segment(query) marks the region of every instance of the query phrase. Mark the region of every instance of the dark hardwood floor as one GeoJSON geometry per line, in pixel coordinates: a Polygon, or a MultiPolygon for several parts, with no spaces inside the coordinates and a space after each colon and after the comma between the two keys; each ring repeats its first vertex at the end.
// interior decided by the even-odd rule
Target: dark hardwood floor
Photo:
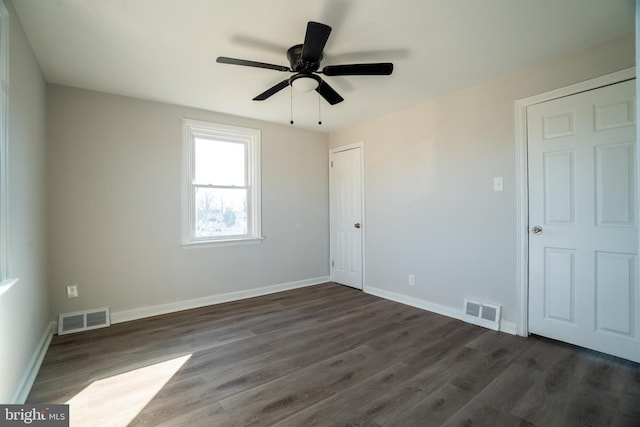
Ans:
{"type": "Polygon", "coordinates": [[[336,284],[328,284],[114,325],[108,328],[53,338],[27,403],[70,403],[72,426],[225,426],[229,425],[328,426],[358,425],[369,426],[640,426],[640,369],[638,364],[538,337],[523,338],[493,331],[362,293],[336,284]]]}

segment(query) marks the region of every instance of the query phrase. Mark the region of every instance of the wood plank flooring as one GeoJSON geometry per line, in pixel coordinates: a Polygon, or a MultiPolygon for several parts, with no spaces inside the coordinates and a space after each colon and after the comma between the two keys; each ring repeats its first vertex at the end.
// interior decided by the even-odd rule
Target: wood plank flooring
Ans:
{"type": "Polygon", "coordinates": [[[317,286],[114,325],[108,328],[53,338],[27,403],[70,403],[71,425],[78,426],[337,426],[640,426],[640,365],[539,337],[522,338],[481,328],[456,320],[368,295],[356,290],[330,283],[317,286]]]}

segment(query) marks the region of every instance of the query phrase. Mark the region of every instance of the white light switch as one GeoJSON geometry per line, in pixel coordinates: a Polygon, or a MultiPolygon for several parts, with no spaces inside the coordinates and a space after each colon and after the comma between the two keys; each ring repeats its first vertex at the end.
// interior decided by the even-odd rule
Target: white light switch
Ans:
{"type": "Polygon", "coordinates": [[[493,190],[496,191],[503,191],[504,186],[503,183],[503,177],[494,177],[493,182],[493,190]]]}

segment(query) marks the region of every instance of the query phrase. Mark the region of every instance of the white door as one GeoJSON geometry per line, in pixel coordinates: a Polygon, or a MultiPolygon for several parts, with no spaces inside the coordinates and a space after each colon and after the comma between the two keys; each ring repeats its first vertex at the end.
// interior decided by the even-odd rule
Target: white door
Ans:
{"type": "Polygon", "coordinates": [[[529,332],[640,362],[640,352],[638,311],[639,303],[637,270],[638,239],[636,195],[636,173],[635,80],[632,80],[527,107],[529,190],[529,332]]]}
{"type": "Polygon", "coordinates": [[[362,234],[363,230],[362,209],[363,204],[362,183],[362,148],[358,146],[350,149],[331,151],[330,156],[330,275],[332,281],[359,289],[363,288],[362,265],[362,234]]]}

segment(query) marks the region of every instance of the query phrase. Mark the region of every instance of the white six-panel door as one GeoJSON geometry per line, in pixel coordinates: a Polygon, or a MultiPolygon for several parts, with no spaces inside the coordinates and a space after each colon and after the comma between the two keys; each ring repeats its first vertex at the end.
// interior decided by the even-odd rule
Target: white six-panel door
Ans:
{"type": "Polygon", "coordinates": [[[363,228],[362,213],[362,147],[356,147],[339,151],[333,151],[330,156],[330,276],[332,281],[359,289],[363,287],[362,260],[362,232],[363,228]]]}
{"type": "Polygon", "coordinates": [[[549,337],[640,362],[638,307],[639,303],[637,270],[638,246],[636,191],[636,173],[635,80],[624,82],[527,107],[529,198],[529,332],[549,337]]]}

